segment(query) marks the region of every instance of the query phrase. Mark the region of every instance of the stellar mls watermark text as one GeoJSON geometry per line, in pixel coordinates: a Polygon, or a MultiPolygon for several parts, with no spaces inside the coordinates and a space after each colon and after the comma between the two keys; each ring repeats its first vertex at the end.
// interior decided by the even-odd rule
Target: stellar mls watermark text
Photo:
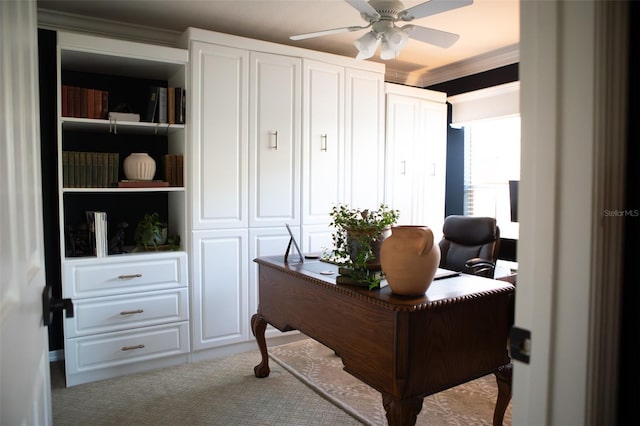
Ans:
{"type": "Polygon", "coordinates": [[[640,211],[639,209],[635,209],[621,210],[618,209],[614,210],[604,210],[603,212],[605,217],[639,217],[640,215],[640,211]]]}

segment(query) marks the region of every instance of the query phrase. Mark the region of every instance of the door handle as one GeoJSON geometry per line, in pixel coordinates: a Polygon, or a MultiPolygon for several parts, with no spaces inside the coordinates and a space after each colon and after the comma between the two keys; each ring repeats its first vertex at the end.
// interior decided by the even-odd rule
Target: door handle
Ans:
{"type": "Polygon", "coordinates": [[[51,325],[53,320],[53,312],[64,310],[67,318],[74,318],[74,309],[72,299],[56,299],[52,297],[52,286],[46,285],[43,290],[42,296],[43,316],[43,321],[45,326],[51,325]]]}

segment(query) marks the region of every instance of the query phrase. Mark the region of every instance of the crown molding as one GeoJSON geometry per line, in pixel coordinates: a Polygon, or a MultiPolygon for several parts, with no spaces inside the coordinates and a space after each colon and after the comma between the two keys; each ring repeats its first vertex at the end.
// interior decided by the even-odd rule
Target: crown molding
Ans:
{"type": "Polygon", "coordinates": [[[427,87],[436,84],[479,73],[519,62],[520,58],[519,51],[519,44],[515,44],[454,63],[431,70],[411,73],[400,72],[391,68],[387,67],[385,75],[386,81],[404,84],[419,87],[427,87]]]}
{"type": "Polygon", "coordinates": [[[144,26],[97,18],[89,18],[85,16],[75,14],[52,11],[44,9],[38,9],[38,27],[51,30],[73,32],[81,32],[81,33],[140,42],[163,45],[173,47],[177,46],[181,33],[176,31],[170,31],[152,27],[144,26]]]}

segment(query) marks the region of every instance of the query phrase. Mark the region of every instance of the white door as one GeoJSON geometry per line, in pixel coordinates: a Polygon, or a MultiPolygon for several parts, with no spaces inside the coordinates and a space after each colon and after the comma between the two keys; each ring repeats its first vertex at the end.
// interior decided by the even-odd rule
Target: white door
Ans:
{"type": "Polygon", "coordinates": [[[47,327],[43,325],[41,297],[45,283],[41,196],[38,74],[37,63],[37,14],[35,1],[2,1],[0,5],[1,36],[0,79],[1,90],[0,115],[3,119],[0,148],[0,202],[2,206],[0,225],[1,270],[0,303],[0,425],[44,425],[52,423],[47,327]]]}
{"type": "Polygon", "coordinates": [[[292,57],[251,51],[250,87],[249,168],[250,177],[249,190],[250,198],[249,205],[249,227],[268,226],[283,227],[285,222],[294,225],[300,224],[300,204],[299,200],[300,184],[301,59],[292,57]]]}
{"type": "Polygon", "coordinates": [[[416,212],[416,207],[415,168],[416,159],[414,153],[414,146],[418,139],[419,123],[420,99],[405,97],[394,94],[387,94],[387,121],[386,125],[387,139],[387,203],[391,207],[400,211],[399,225],[415,224],[416,212]]]}
{"type": "Polygon", "coordinates": [[[363,209],[377,209],[380,203],[384,201],[384,101],[384,78],[383,73],[347,68],[345,90],[345,157],[346,170],[345,181],[345,200],[351,206],[363,209]]]}
{"type": "Polygon", "coordinates": [[[344,68],[336,65],[304,60],[304,107],[303,133],[302,212],[303,225],[315,224],[326,225],[330,223],[329,213],[333,205],[344,200],[344,106],[344,68]]]}
{"type": "Polygon", "coordinates": [[[191,89],[189,99],[192,113],[188,116],[191,135],[187,149],[191,160],[192,208],[192,229],[232,228],[248,226],[248,133],[249,95],[247,91],[249,76],[249,52],[245,50],[193,41],[190,46],[191,89]]]}

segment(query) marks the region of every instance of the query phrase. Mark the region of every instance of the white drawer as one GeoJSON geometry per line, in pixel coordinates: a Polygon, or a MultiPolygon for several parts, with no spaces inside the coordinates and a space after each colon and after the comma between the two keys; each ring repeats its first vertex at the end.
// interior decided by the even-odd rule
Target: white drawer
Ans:
{"type": "Polygon", "coordinates": [[[151,360],[173,355],[189,353],[188,321],[159,326],[147,327],[140,329],[67,339],[65,348],[66,374],[70,375],[102,369],[116,368],[122,365],[151,360]]]}
{"type": "Polygon", "coordinates": [[[91,334],[102,333],[121,330],[188,320],[188,295],[187,288],[174,289],[145,293],[87,299],[80,299],[74,302],[74,318],[65,318],[65,334],[67,338],[91,334]]]}
{"type": "Polygon", "coordinates": [[[64,264],[62,275],[63,285],[63,298],[79,299],[165,289],[181,287],[186,287],[188,282],[187,271],[186,252],[176,252],[167,254],[155,255],[135,255],[115,256],[69,261],[64,264]]]}

